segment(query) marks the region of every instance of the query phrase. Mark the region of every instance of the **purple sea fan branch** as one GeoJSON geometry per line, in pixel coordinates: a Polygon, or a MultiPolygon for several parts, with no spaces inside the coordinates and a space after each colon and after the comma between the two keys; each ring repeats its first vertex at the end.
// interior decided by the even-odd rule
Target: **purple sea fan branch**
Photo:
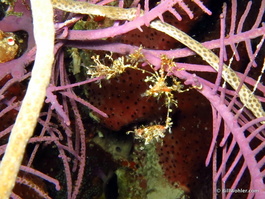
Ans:
{"type": "MultiPolygon", "coordinates": [[[[52,110],[49,109],[47,115],[47,116],[45,120],[45,122],[40,122],[40,118],[39,117],[39,121],[38,121],[43,127],[41,131],[39,136],[41,137],[44,136],[45,132],[47,131],[49,127],[48,126],[50,122],[50,120],[52,116],[51,114],[52,110]]],[[[34,147],[34,148],[31,153],[30,157],[27,164],[28,167],[31,166],[33,161],[40,146],[40,145],[38,142],[34,147]]],[[[40,116],[41,118],[42,114],[40,114],[40,116]]]]}
{"type": "Polygon", "coordinates": [[[49,197],[47,193],[42,190],[42,188],[38,187],[40,186],[35,184],[29,180],[25,179],[27,178],[18,177],[17,178],[16,182],[20,184],[26,185],[28,187],[32,189],[37,193],[38,193],[39,196],[46,199],[51,199],[51,197],[49,197]]]}
{"type": "Polygon", "coordinates": [[[3,97],[4,92],[11,86],[15,83],[17,82],[21,82],[29,77],[30,77],[31,73],[30,72],[26,74],[21,77],[14,77],[6,82],[4,86],[0,89],[0,99],[4,98],[3,97]]]}
{"type": "Polygon", "coordinates": [[[108,117],[108,115],[95,107],[88,102],[79,97],[78,97],[74,94],[70,92],[61,92],[62,95],[69,97],[69,98],[74,100],[84,105],[92,110],[97,113],[104,117],[108,117]]]}
{"type": "Polygon", "coordinates": [[[62,86],[54,86],[50,85],[48,88],[53,92],[54,91],[58,91],[68,89],[75,87],[76,87],[86,84],[97,81],[103,79],[103,77],[95,77],[97,78],[93,78],[79,82],[71,84],[69,84],[62,86]]]}
{"type": "Polygon", "coordinates": [[[77,162],[76,163],[79,167],[77,174],[77,178],[75,182],[74,188],[72,194],[72,199],[75,199],[77,196],[82,183],[84,176],[85,178],[84,174],[86,159],[86,145],[85,129],[82,121],[81,116],[79,111],[75,100],[70,100],[71,106],[72,104],[74,114],[75,116],[76,132],[79,132],[77,133],[76,134],[76,142],[77,140],[76,147],[75,151],[79,152],[80,159],[75,161],[77,162]]]}
{"type": "Polygon", "coordinates": [[[44,174],[36,170],[26,166],[21,165],[20,170],[21,170],[39,177],[48,181],[49,181],[49,182],[54,184],[56,188],[56,190],[60,190],[60,188],[59,181],[44,174]]]}
{"type": "MultiPolygon", "coordinates": [[[[103,50],[115,52],[123,54],[127,53],[131,53],[136,49],[140,47],[132,47],[131,45],[116,43],[110,43],[106,42],[98,45],[86,43],[88,44],[84,47],[84,43],[79,43],[69,41],[66,45],[79,48],[86,49],[103,50]]],[[[225,37],[224,40],[224,45],[226,46],[238,43],[246,40],[244,39],[247,38],[254,39],[256,38],[264,35],[265,33],[265,27],[263,26],[258,28],[254,29],[247,30],[247,31],[232,35],[229,35],[229,37],[225,37]]],[[[182,49],[173,49],[169,51],[161,50],[153,50],[143,49],[144,52],[151,54],[154,56],[160,57],[161,54],[165,55],[170,58],[181,58],[191,56],[196,54],[188,48],[184,48],[182,49]]],[[[208,42],[203,42],[202,45],[209,49],[215,49],[220,48],[220,39],[214,39],[216,40],[206,41],[208,42]]],[[[94,32],[92,36],[93,39],[95,37],[94,32]]],[[[147,61],[149,61],[152,63],[151,59],[147,61]]],[[[96,35],[98,39],[99,39],[98,35],[96,35]]],[[[84,31],[84,35],[85,33],[87,31],[84,31]]]]}
{"type": "MultiPolygon", "coordinates": [[[[57,113],[63,118],[64,122],[68,125],[70,125],[69,112],[68,114],[63,110],[68,108],[68,106],[64,96],[66,96],[76,100],[96,112],[100,114],[104,117],[108,117],[107,116],[106,114],[95,107],[88,102],[78,97],[74,94],[72,94],[72,89],[73,87],[77,87],[85,84],[100,80],[102,78],[101,77],[89,79],[81,82],[73,83],[75,84],[70,84],[66,74],[65,71],[64,61],[63,63],[64,56],[62,52],[58,55],[59,57],[59,64],[58,62],[59,67],[59,71],[58,76],[60,73],[60,86],[56,86],[50,85],[49,86],[46,90],[46,96],[47,98],[45,102],[47,103],[51,103],[51,108],[56,110],[57,113]],[[68,95],[63,96],[63,105],[59,104],[57,100],[57,95],[53,94],[54,91],[65,90],[66,88],[68,95]],[[64,105],[64,109],[63,108],[64,105]]],[[[57,81],[57,77],[53,74],[52,78],[54,85],[57,81]]]]}
{"type": "MultiPolygon", "coordinates": [[[[249,73],[252,67],[253,66],[257,65],[255,63],[255,59],[260,51],[263,44],[264,44],[265,36],[265,35],[263,35],[260,41],[256,47],[256,49],[254,53],[252,54],[254,55],[249,56],[250,60],[245,70],[244,74],[241,78],[244,82],[245,80],[245,79],[249,73]]],[[[261,71],[261,75],[262,73],[264,71],[261,71]]]]}
{"type": "MultiPolygon", "coordinates": [[[[254,138],[258,138],[260,141],[264,142],[265,140],[265,134],[263,130],[265,129],[265,125],[262,125],[253,131],[252,132],[247,138],[247,139],[250,143],[254,138]]],[[[242,127],[243,130],[246,129],[247,124],[249,126],[247,123],[246,125],[242,127]]],[[[251,127],[247,127],[247,129],[252,127],[250,126],[251,127]]]]}
{"type": "MultiPolygon", "coordinates": [[[[236,190],[236,188],[245,171],[247,167],[246,162],[244,162],[233,183],[230,188],[232,190],[236,190]]],[[[226,196],[226,198],[231,198],[231,197],[233,193],[234,192],[228,192],[226,196]]],[[[255,193],[250,193],[252,192],[248,193],[248,198],[253,198],[253,197],[255,193]]]]}
{"type": "MultiPolygon", "coordinates": [[[[251,180],[250,189],[260,190],[255,195],[257,199],[265,198],[264,186],[263,179],[264,177],[261,172],[261,168],[259,163],[255,158],[257,154],[260,150],[264,148],[264,143],[259,145],[256,149],[251,149],[249,140],[245,137],[244,132],[245,128],[240,127],[237,122],[233,115],[225,105],[220,101],[220,97],[217,95],[213,95],[212,89],[207,86],[203,84],[202,89],[198,91],[206,97],[212,105],[218,112],[221,116],[229,130],[232,133],[234,142],[231,143],[229,153],[233,153],[232,152],[236,144],[240,147],[240,152],[243,156],[250,174],[251,176],[251,180]]],[[[198,80],[192,75],[184,71],[177,71],[173,74],[178,77],[186,80],[186,83],[196,85],[198,80]]],[[[227,161],[230,156],[230,154],[226,154],[226,158],[222,160],[222,165],[225,166],[227,161]]],[[[241,175],[239,175],[235,178],[234,182],[241,180],[241,175]]],[[[219,173],[223,173],[223,168],[219,167],[217,174],[219,173]]],[[[260,121],[265,118],[254,119],[260,121]]],[[[237,164],[236,160],[233,164],[237,164]]]]}
{"type": "MultiPolygon", "coordinates": [[[[18,107],[19,107],[21,103],[20,102],[17,102],[13,103],[9,105],[5,108],[2,110],[1,110],[0,114],[0,118],[4,116],[5,114],[14,109],[18,109],[18,107]]],[[[1,134],[0,137],[2,136],[1,134]]]]}
{"type": "MultiPolygon", "coordinates": [[[[221,97],[217,95],[213,97],[209,87],[209,92],[204,92],[207,86],[203,84],[203,88],[200,92],[210,101],[212,105],[218,112],[222,117],[225,123],[225,129],[224,133],[225,139],[222,141],[223,153],[222,152],[223,157],[221,166],[217,170],[217,174],[215,171],[215,184],[218,179],[222,174],[223,189],[228,187],[234,189],[238,186],[239,181],[243,179],[243,174],[247,168],[250,174],[251,178],[251,182],[249,186],[250,189],[254,189],[260,191],[254,195],[257,199],[264,198],[264,184],[263,180],[264,178],[261,166],[263,162],[263,157],[261,160],[257,159],[258,155],[264,156],[264,153],[260,152],[264,149],[264,145],[262,142],[258,142],[258,146],[254,149],[251,146],[251,142],[246,139],[244,132],[240,127],[239,123],[244,124],[237,120],[229,110],[227,106],[223,103],[221,97]],[[232,143],[230,143],[228,153],[226,150],[228,143],[227,139],[230,134],[232,135],[232,143]],[[227,168],[228,162],[230,162],[230,164],[234,154],[238,150],[238,154],[232,163],[232,165],[227,168]],[[231,172],[235,167],[239,173],[235,177],[231,177],[231,172]],[[228,178],[229,178],[232,185],[226,182],[228,178]],[[241,164],[243,160],[243,165],[241,164]]],[[[207,158],[206,163],[209,163],[210,159],[209,158],[214,148],[213,142],[215,144],[217,137],[214,131],[213,138],[211,147],[207,158]]],[[[226,194],[223,192],[222,197],[230,198],[233,193],[226,194]]],[[[248,53],[251,62],[256,59],[257,55],[252,56],[248,53]]],[[[253,197],[254,193],[249,193],[249,197],[253,197]]],[[[232,104],[231,108],[235,110],[234,104],[232,104]]],[[[192,75],[189,80],[192,84],[192,75]]],[[[249,37],[243,40],[245,43],[249,37]]],[[[241,81],[241,85],[244,81],[244,77],[241,81]]],[[[245,76],[248,75],[248,71],[246,71],[245,76]]],[[[236,98],[234,98],[233,102],[236,102],[236,98]]],[[[179,78],[185,78],[180,75],[179,78]]],[[[216,120],[216,117],[213,117],[213,120],[216,120]]],[[[259,122],[260,121],[265,118],[260,118],[259,122]]],[[[255,51],[259,51],[258,47],[255,51]]],[[[243,112],[240,109],[239,112],[243,112]]],[[[245,122],[249,122],[246,119],[245,122]]],[[[263,39],[261,39],[262,44],[263,39]]],[[[249,133],[253,132],[251,130],[249,133]]],[[[223,59],[222,57],[219,59],[223,59]]],[[[255,83],[253,86],[257,84],[255,83]]],[[[257,46],[260,47],[261,45],[257,46]]],[[[254,126],[251,127],[255,128],[254,126]]]]}
{"type": "MultiPolygon", "coordinates": [[[[65,153],[65,152],[62,148],[58,148],[59,154],[59,156],[62,160],[64,167],[65,174],[67,187],[67,198],[69,199],[71,198],[72,188],[72,183],[73,183],[72,179],[72,175],[69,162],[68,158],[65,153]]],[[[57,141],[55,141],[55,144],[58,146],[60,146],[60,143],[57,141]]],[[[55,136],[56,137],[53,132],[52,134],[51,132],[51,136],[55,136]]]]}
{"type": "Polygon", "coordinates": [[[211,160],[212,156],[214,153],[214,151],[216,147],[216,143],[217,137],[219,133],[219,130],[221,126],[221,123],[222,119],[220,115],[213,106],[212,108],[213,124],[212,139],[207,156],[205,161],[205,165],[208,166],[211,160]]]}
{"type": "Polygon", "coordinates": [[[12,192],[10,196],[12,199],[22,199],[22,198],[13,192],[12,192]]]}
{"type": "MultiPolygon", "coordinates": [[[[106,38],[124,34],[128,32],[144,25],[148,24],[153,20],[167,11],[171,10],[173,6],[177,3],[182,3],[182,1],[180,0],[165,0],[159,4],[154,8],[144,14],[144,15],[122,25],[116,27],[116,26],[111,27],[103,29],[93,30],[69,30],[67,38],[69,40],[82,40],[80,41],[88,40],[92,40],[106,38]]],[[[211,14],[211,12],[204,6],[205,7],[201,7],[205,12],[211,14]]],[[[58,39],[65,39],[59,35],[58,39]]],[[[188,12],[188,10],[184,8],[184,10],[188,12]]],[[[182,4],[180,4],[180,7],[182,7],[182,4]]],[[[202,6],[201,2],[199,5],[202,6]]],[[[198,2],[197,0],[195,3],[198,2]]]]}
{"type": "MultiPolygon", "coordinates": [[[[9,133],[10,133],[13,127],[13,125],[11,125],[4,130],[0,132],[0,139],[5,136],[9,133]]],[[[3,152],[0,152],[0,156],[2,153],[3,152]]]]}
{"type": "Polygon", "coordinates": [[[224,61],[227,57],[226,56],[226,52],[224,43],[225,31],[225,21],[227,10],[227,6],[225,2],[223,5],[223,10],[220,16],[220,46],[219,59],[220,59],[219,63],[219,67],[217,75],[215,82],[215,89],[214,87],[213,92],[216,92],[221,83],[222,78],[222,74],[224,61]]]}
{"type": "Polygon", "coordinates": [[[52,87],[48,87],[46,90],[46,95],[47,99],[44,101],[47,103],[51,103],[51,109],[55,109],[58,114],[63,118],[64,122],[68,125],[70,125],[70,120],[68,116],[64,111],[62,107],[57,100],[57,96],[52,93],[50,88],[52,87]]]}

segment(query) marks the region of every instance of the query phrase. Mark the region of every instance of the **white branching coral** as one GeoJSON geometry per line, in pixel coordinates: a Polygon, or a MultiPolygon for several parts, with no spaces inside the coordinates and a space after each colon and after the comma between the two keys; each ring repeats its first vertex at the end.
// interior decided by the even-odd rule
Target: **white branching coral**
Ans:
{"type": "Polygon", "coordinates": [[[21,163],[28,140],[32,135],[36,125],[40,110],[42,107],[46,93],[46,89],[50,81],[51,71],[54,58],[53,50],[54,48],[54,37],[55,33],[53,19],[53,8],[50,0],[41,1],[37,0],[31,0],[31,7],[33,15],[34,33],[37,49],[36,57],[31,77],[26,94],[23,100],[20,110],[13,128],[11,132],[5,154],[0,165],[0,199],[8,199],[13,188],[21,163]]]}

